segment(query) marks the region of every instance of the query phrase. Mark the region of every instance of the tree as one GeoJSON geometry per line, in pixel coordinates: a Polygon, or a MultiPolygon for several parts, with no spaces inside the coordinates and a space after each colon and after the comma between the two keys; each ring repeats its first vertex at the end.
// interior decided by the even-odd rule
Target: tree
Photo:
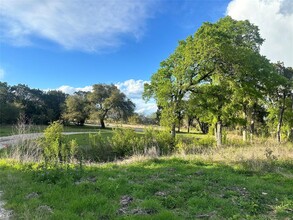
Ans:
{"type": "Polygon", "coordinates": [[[120,91],[115,85],[111,84],[112,85],[100,84],[97,84],[93,85],[93,90],[92,92],[88,94],[88,98],[91,104],[91,111],[92,117],[97,118],[100,120],[101,128],[105,128],[105,119],[108,115],[110,113],[114,114],[115,113],[121,117],[126,117],[126,118],[134,112],[135,104],[131,102],[132,101],[128,99],[125,94],[120,91]]]}
{"type": "Polygon", "coordinates": [[[0,124],[9,124],[14,123],[16,122],[19,115],[19,110],[15,104],[13,103],[14,97],[12,93],[11,92],[11,87],[6,84],[8,83],[4,82],[0,82],[0,124]]]}
{"type": "Polygon", "coordinates": [[[174,140],[176,132],[175,134],[176,123],[181,120],[184,109],[184,99],[188,98],[187,93],[194,87],[209,77],[213,70],[213,67],[205,66],[205,69],[201,69],[197,61],[196,55],[196,51],[194,48],[194,38],[191,36],[184,41],[180,41],[178,46],[173,53],[165,60],[161,62],[159,70],[154,74],[152,75],[150,84],[145,84],[144,89],[143,98],[148,101],[152,96],[156,101],[161,110],[161,124],[168,127],[174,140]]]}
{"type": "Polygon", "coordinates": [[[279,62],[275,65],[279,78],[275,80],[275,86],[270,97],[271,99],[271,108],[269,109],[270,113],[270,118],[276,126],[277,140],[280,144],[281,140],[281,133],[283,124],[287,124],[288,133],[288,137],[292,138],[293,128],[293,71],[292,67],[285,67],[283,63],[279,62]]]}
{"type": "MultiPolygon", "coordinates": [[[[180,41],[178,46],[173,54],[167,59],[161,63],[160,68],[151,78],[151,83],[145,85],[144,98],[147,99],[154,97],[158,106],[162,107],[162,122],[167,121],[171,129],[172,136],[175,137],[175,124],[182,111],[182,104],[188,93],[196,93],[200,85],[204,83],[210,84],[218,88],[227,81],[241,81],[247,73],[250,77],[254,77],[250,72],[252,66],[248,63],[256,57],[260,57],[259,50],[260,46],[264,40],[260,37],[258,28],[247,21],[237,21],[228,16],[215,23],[204,23],[194,35],[187,38],[186,41],[180,41]]],[[[222,118],[218,117],[217,125],[219,133],[222,128],[222,118]]],[[[255,74],[262,72],[260,63],[252,73],[255,74]]],[[[220,132],[216,137],[221,138],[220,132]]],[[[222,142],[218,140],[218,146],[222,142]]]]}
{"type": "MultiPolygon", "coordinates": [[[[249,88],[257,87],[262,87],[264,83],[263,80],[265,74],[270,74],[270,62],[259,54],[259,49],[264,40],[260,37],[258,27],[246,21],[237,21],[228,16],[221,19],[217,22],[213,24],[209,23],[204,23],[200,29],[195,33],[194,38],[195,48],[197,52],[197,61],[201,69],[212,68],[212,72],[209,83],[220,88],[222,84],[226,84],[230,87],[229,92],[237,91],[237,87],[245,86],[249,88]]],[[[222,118],[218,116],[217,127],[217,143],[219,147],[221,144],[221,136],[222,118]]],[[[225,104],[224,102],[222,108],[225,104]]]]}
{"type": "Polygon", "coordinates": [[[87,99],[87,93],[85,92],[76,92],[75,94],[70,96],[66,98],[65,105],[66,106],[65,109],[66,109],[62,116],[63,119],[73,122],[77,125],[81,125],[80,126],[84,125],[85,121],[89,116],[89,103],[87,99]]]}
{"type": "Polygon", "coordinates": [[[47,110],[44,101],[44,92],[38,89],[32,89],[27,86],[28,85],[19,84],[11,87],[11,92],[13,95],[13,102],[18,109],[19,109],[20,113],[24,115],[27,123],[30,122],[40,124],[45,124],[48,122],[47,115],[47,110]]]}
{"type": "Polygon", "coordinates": [[[65,107],[66,94],[61,91],[57,91],[53,90],[45,93],[43,98],[46,109],[48,121],[52,121],[50,122],[56,121],[60,119],[65,107]]]}

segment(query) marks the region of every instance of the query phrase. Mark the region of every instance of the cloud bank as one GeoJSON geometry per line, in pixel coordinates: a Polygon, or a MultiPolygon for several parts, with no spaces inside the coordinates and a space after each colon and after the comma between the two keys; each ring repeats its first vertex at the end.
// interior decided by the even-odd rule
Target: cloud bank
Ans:
{"type": "Polygon", "coordinates": [[[44,91],[55,90],[62,91],[64,93],[72,95],[73,94],[76,92],[80,91],[87,92],[92,91],[92,86],[78,87],[72,87],[67,85],[63,85],[56,89],[47,89],[44,91]]]}
{"type": "Polygon", "coordinates": [[[123,0],[123,4],[120,0],[85,0],[81,1],[77,0],[27,0],[23,1],[15,0],[0,0],[0,40],[18,46],[24,46],[34,44],[36,39],[44,39],[58,44],[67,49],[81,50],[86,51],[98,51],[107,48],[114,48],[122,44],[122,38],[126,36],[137,39],[143,34],[146,20],[152,15],[154,0],[143,1],[131,0],[123,0]]]}
{"type": "MultiPolygon", "coordinates": [[[[134,103],[135,103],[136,107],[135,112],[139,113],[140,114],[148,115],[153,113],[157,111],[157,106],[154,100],[150,100],[150,101],[146,103],[142,98],[142,94],[144,89],[144,83],[147,83],[148,81],[130,79],[123,82],[119,82],[115,84],[120,90],[121,91],[134,103]]],[[[92,86],[87,86],[78,88],[76,87],[72,87],[67,85],[63,85],[56,89],[47,89],[44,91],[54,90],[58,90],[71,95],[75,92],[80,91],[92,91],[92,86]]]]}
{"type": "Polygon", "coordinates": [[[273,62],[282,61],[286,64],[284,65],[293,67],[293,0],[233,0],[229,3],[226,14],[237,20],[244,20],[246,19],[258,26],[260,29],[260,33],[263,38],[265,38],[265,42],[261,48],[261,53],[269,58],[273,62]]]}

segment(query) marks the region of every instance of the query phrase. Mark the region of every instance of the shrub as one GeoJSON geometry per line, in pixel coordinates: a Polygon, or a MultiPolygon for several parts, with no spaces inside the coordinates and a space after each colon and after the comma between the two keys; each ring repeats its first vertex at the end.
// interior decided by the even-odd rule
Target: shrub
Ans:
{"type": "Polygon", "coordinates": [[[175,144],[173,139],[169,131],[165,130],[162,131],[153,129],[154,128],[149,128],[147,129],[146,129],[144,134],[142,138],[142,142],[144,149],[144,153],[146,154],[149,150],[153,151],[154,149],[155,148],[158,155],[166,155],[174,151],[174,146],[175,144]]]}
{"type": "Polygon", "coordinates": [[[194,143],[197,147],[198,146],[202,147],[207,148],[215,146],[215,144],[216,142],[214,137],[212,136],[207,136],[199,139],[195,139],[194,143]]]}
{"type": "Polygon", "coordinates": [[[106,161],[110,161],[114,159],[114,155],[112,147],[109,142],[104,138],[102,136],[100,132],[92,134],[89,134],[89,145],[87,146],[83,146],[83,147],[79,149],[79,154],[84,160],[95,161],[103,162],[106,161]]]}
{"type": "Polygon", "coordinates": [[[195,152],[194,147],[195,149],[193,142],[194,142],[194,138],[186,138],[178,137],[176,141],[176,150],[180,153],[184,153],[186,154],[193,153],[195,152]]]}
{"type": "Polygon", "coordinates": [[[116,157],[121,158],[125,157],[126,156],[130,156],[134,154],[135,153],[140,153],[142,149],[139,138],[133,129],[116,129],[113,131],[113,135],[110,141],[111,144],[116,157]]]}
{"type": "Polygon", "coordinates": [[[159,131],[152,129],[154,128],[146,128],[144,132],[144,134],[142,138],[143,147],[143,152],[144,154],[148,154],[148,150],[149,151],[152,149],[156,149],[156,151],[160,151],[159,150],[158,144],[156,138],[156,133],[159,131]]]}
{"type": "Polygon", "coordinates": [[[162,131],[157,131],[155,137],[156,140],[160,151],[160,155],[166,155],[172,153],[175,149],[176,142],[175,144],[173,138],[168,130],[164,130],[162,131]]]}
{"type": "Polygon", "coordinates": [[[66,163],[71,162],[75,155],[77,147],[77,142],[74,140],[68,141],[70,142],[65,141],[64,135],[62,135],[63,129],[63,127],[59,122],[55,121],[45,129],[44,134],[44,139],[42,140],[43,150],[43,155],[46,163],[55,163],[61,162],[66,163]]]}

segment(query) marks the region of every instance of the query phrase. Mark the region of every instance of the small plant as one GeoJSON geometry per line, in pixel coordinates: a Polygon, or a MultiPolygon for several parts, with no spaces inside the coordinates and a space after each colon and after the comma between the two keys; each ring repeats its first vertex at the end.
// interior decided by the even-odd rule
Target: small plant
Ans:
{"type": "Polygon", "coordinates": [[[273,156],[273,150],[269,149],[271,148],[266,148],[265,150],[265,154],[266,158],[270,161],[274,161],[278,159],[277,158],[274,154],[273,156]]]}
{"type": "Polygon", "coordinates": [[[41,160],[42,158],[42,150],[39,143],[35,140],[31,139],[27,139],[24,134],[28,133],[31,131],[32,125],[30,124],[28,119],[22,114],[21,114],[18,119],[17,124],[14,126],[13,131],[14,135],[16,135],[15,139],[15,143],[7,145],[3,151],[1,153],[1,157],[5,157],[12,158],[15,160],[22,162],[30,162],[32,161],[37,162],[41,160]]]}
{"type": "Polygon", "coordinates": [[[76,153],[77,146],[77,142],[74,140],[69,141],[69,142],[65,140],[63,133],[62,135],[63,130],[63,126],[59,122],[55,121],[45,129],[44,134],[44,139],[42,140],[43,150],[43,154],[45,161],[45,163],[53,163],[58,164],[59,162],[68,163],[72,161],[76,153]]]}
{"type": "Polygon", "coordinates": [[[34,173],[33,177],[36,181],[54,184],[60,183],[64,185],[80,180],[83,174],[82,168],[79,166],[73,166],[75,167],[70,166],[48,167],[47,165],[41,164],[34,173]]]}

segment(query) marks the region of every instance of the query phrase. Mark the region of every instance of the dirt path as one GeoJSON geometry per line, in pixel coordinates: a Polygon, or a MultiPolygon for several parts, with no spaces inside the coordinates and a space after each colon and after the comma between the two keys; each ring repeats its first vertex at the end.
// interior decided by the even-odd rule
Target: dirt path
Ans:
{"type": "MultiPolygon", "coordinates": [[[[25,140],[29,140],[34,139],[41,137],[43,137],[43,133],[31,133],[29,134],[24,134],[14,135],[10,136],[0,137],[0,149],[1,149],[10,145],[13,145],[25,140]]],[[[63,132],[64,135],[83,134],[90,133],[96,133],[94,132],[63,132]]]]}
{"type": "MultiPolygon", "coordinates": [[[[11,215],[12,215],[12,212],[5,209],[2,207],[6,204],[4,202],[0,200],[0,216],[0,220],[9,220],[11,215]]],[[[1,200],[2,193],[4,192],[0,191],[0,198],[1,200]]]]}

